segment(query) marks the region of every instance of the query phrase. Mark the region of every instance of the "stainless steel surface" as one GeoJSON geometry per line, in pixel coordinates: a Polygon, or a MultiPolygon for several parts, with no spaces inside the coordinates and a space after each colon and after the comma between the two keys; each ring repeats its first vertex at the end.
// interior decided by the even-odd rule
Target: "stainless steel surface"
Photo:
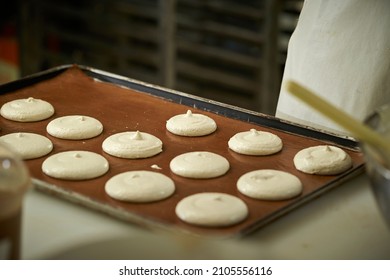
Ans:
{"type": "Polygon", "coordinates": [[[23,214],[22,258],[27,260],[36,259],[111,259],[116,260],[147,259],[181,259],[190,260],[198,258],[209,260],[220,259],[270,260],[274,259],[327,260],[390,260],[390,232],[381,216],[371,191],[366,174],[362,174],[343,183],[343,185],[317,198],[316,203],[310,203],[275,221],[256,233],[240,239],[211,240],[207,239],[188,239],[189,235],[184,236],[160,231],[150,231],[91,210],[82,206],[49,196],[35,189],[30,189],[26,196],[23,214]]]}
{"type": "MultiPolygon", "coordinates": [[[[385,157],[384,153],[379,152],[376,147],[371,147],[363,143],[362,147],[366,160],[366,168],[374,195],[381,211],[389,226],[390,226],[390,167],[389,165],[390,159],[386,158],[385,157]]],[[[367,118],[366,123],[385,137],[390,140],[390,105],[388,104],[379,108],[371,115],[367,118]]]]}

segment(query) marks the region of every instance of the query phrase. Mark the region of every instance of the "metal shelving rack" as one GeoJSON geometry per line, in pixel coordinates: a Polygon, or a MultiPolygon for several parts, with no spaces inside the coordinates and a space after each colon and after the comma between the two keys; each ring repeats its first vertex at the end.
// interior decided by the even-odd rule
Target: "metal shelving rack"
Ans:
{"type": "Polygon", "coordinates": [[[82,0],[20,0],[20,16],[21,70],[23,75],[34,73],[47,68],[63,64],[76,63],[87,65],[133,78],[265,113],[273,114],[277,101],[284,60],[286,46],[280,42],[288,40],[294,26],[284,17],[296,18],[299,13],[300,0],[248,0],[242,1],[224,0],[82,0]]]}

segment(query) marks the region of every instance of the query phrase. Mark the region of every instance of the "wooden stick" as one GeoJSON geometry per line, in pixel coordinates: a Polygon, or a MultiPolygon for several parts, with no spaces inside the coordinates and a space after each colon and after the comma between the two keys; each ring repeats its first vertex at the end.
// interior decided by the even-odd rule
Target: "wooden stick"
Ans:
{"type": "Polygon", "coordinates": [[[367,126],[351,117],[350,115],[339,109],[324,99],[318,96],[308,89],[293,81],[288,81],[286,84],[286,88],[290,93],[304,102],[347,130],[351,132],[352,135],[361,141],[366,143],[374,147],[379,148],[385,152],[390,156],[390,141],[386,139],[376,132],[367,126]]]}

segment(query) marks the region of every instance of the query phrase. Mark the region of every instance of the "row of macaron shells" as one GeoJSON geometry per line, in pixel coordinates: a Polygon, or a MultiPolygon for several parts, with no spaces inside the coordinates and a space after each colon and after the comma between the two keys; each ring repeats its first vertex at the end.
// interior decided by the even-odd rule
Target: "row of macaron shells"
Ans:
{"type": "MultiPolygon", "coordinates": [[[[174,182],[166,176],[157,172],[143,171],[132,171],[116,175],[106,183],[106,192],[113,198],[126,201],[147,202],[164,199],[170,196],[174,191],[174,182]],[[143,185],[142,192],[136,188],[142,180],[143,185]],[[130,184],[132,189],[123,185],[130,184]],[[155,191],[156,186],[160,191],[155,191]]],[[[220,217],[216,218],[211,218],[209,208],[213,205],[227,207],[216,212],[224,212],[231,217],[236,215],[237,219],[227,219],[232,223],[237,223],[245,218],[248,210],[243,202],[239,198],[219,193],[199,194],[184,199],[178,204],[177,213],[180,218],[189,223],[207,225],[226,225],[227,221],[220,217]],[[198,208],[194,217],[194,199],[207,201],[203,210],[198,208]]],[[[302,190],[302,185],[297,177],[289,173],[275,170],[256,170],[243,175],[237,182],[238,189],[244,194],[251,197],[261,199],[286,199],[300,194],[302,190]],[[275,192],[275,185],[279,186],[275,192]]],[[[42,166],[43,172],[50,176],[62,179],[87,179],[103,175],[108,169],[108,163],[104,157],[94,153],[83,151],[70,151],[53,155],[46,159],[42,166]],[[59,162],[66,163],[65,170],[60,170],[56,166],[59,162]],[[90,166],[92,171],[81,173],[82,167],[90,166]],[[75,165],[75,161],[80,163],[80,166],[75,165]]],[[[118,157],[131,158],[150,157],[162,151],[162,142],[156,137],[150,134],[137,132],[124,132],[113,135],[104,140],[102,147],[105,152],[118,157]]],[[[178,175],[193,178],[207,178],[220,176],[227,172],[229,165],[226,159],[219,155],[208,152],[193,152],[177,156],[171,162],[171,170],[178,175]],[[188,162],[193,165],[187,167],[188,162]]],[[[96,119],[86,116],[66,116],[55,119],[48,124],[47,131],[52,136],[64,139],[87,139],[99,135],[103,130],[102,124],[96,119]]],[[[229,140],[229,147],[238,153],[254,155],[265,155],[275,153],[281,150],[282,142],[279,137],[271,133],[258,131],[253,129],[251,131],[238,133],[229,140]]],[[[12,102],[4,104],[1,109],[2,116],[15,121],[35,121],[48,118],[54,113],[54,109],[48,102],[38,99],[29,98],[24,100],[15,100],[19,106],[12,106],[12,102]],[[33,117],[20,114],[21,109],[25,105],[29,107],[28,112],[40,112],[40,117],[33,117]],[[7,106],[15,108],[18,113],[7,111],[7,106]],[[22,116],[23,120],[14,116],[22,116]],[[39,107],[32,110],[31,106],[39,107]]],[[[174,134],[185,136],[201,136],[209,134],[215,131],[217,126],[211,118],[201,114],[193,114],[188,110],[187,113],[172,117],[167,123],[167,129],[174,134]]],[[[50,152],[50,140],[43,136],[24,133],[2,136],[3,140],[14,143],[25,141],[32,142],[31,137],[41,137],[46,138],[46,149],[40,157],[50,152]]],[[[22,148],[27,145],[17,145],[22,148]]]]}
{"type": "MultiPolygon", "coordinates": [[[[184,221],[195,224],[213,226],[234,224],[242,220],[247,216],[248,210],[244,202],[236,197],[221,193],[204,193],[183,199],[177,206],[177,215],[184,221]],[[210,201],[205,209],[197,209],[195,216],[187,213],[193,213],[193,200],[210,201]],[[218,203],[214,205],[223,208],[212,212],[221,214],[217,217],[210,219],[207,208],[213,205],[213,201],[218,203]]],[[[164,199],[173,194],[175,187],[173,180],[161,173],[148,171],[129,171],[114,176],[106,184],[105,189],[108,195],[116,199],[137,202],[149,202],[164,199]]],[[[45,159],[42,165],[42,169],[44,173],[55,178],[71,180],[91,179],[103,175],[108,171],[109,165],[107,160],[99,154],[87,151],[68,151],[52,155],[45,159]]],[[[112,155],[129,158],[150,157],[162,151],[162,142],[154,135],[138,132],[131,132],[119,133],[106,138],[102,146],[104,150],[112,155]]],[[[47,125],[46,129],[49,134],[60,139],[82,140],[100,135],[103,130],[103,126],[97,119],[86,116],[65,116],[54,119],[47,125]]],[[[54,114],[54,107],[49,103],[40,99],[29,98],[14,100],[3,105],[0,111],[3,117],[12,121],[27,122],[33,122],[47,119],[54,114]]],[[[41,157],[50,153],[53,148],[53,143],[46,137],[35,133],[17,132],[1,136],[0,141],[7,144],[25,159],[41,157]]]]}

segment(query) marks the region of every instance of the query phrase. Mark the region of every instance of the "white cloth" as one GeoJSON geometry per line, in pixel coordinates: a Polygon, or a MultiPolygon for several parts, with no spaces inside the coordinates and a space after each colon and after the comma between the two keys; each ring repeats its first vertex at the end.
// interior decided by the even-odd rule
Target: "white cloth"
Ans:
{"type": "Polygon", "coordinates": [[[277,117],[334,132],[348,133],[331,121],[286,92],[283,82],[289,80],[294,80],[311,89],[335,105],[352,115],[357,119],[362,120],[377,107],[382,104],[390,102],[390,0],[305,0],[297,26],[289,42],[288,52],[282,85],[276,112],[277,117]]]}

